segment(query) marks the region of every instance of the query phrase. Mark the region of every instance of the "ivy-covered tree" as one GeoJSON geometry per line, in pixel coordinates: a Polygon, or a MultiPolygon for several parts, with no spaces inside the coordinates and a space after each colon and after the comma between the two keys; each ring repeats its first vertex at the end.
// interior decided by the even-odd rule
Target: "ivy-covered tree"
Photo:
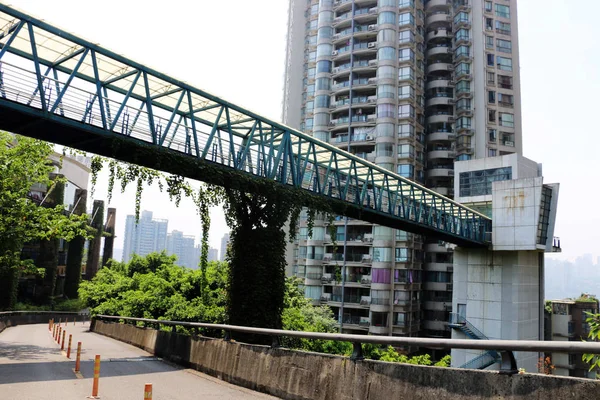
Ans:
{"type": "MultiPolygon", "coordinates": [[[[0,309],[11,309],[16,301],[19,274],[38,271],[29,260],[21,260],[21,250],[26,243],[34,241],[48,241],[61,238],[71,241],[77,234],[86,236],[87,216],[65,216],[63,204],[52,207],[41,207],[28,196],[33,185],[46,186],[50,191],[56,183],[52,181],[50,175],[54,168],[50,162],[49,157],[53,151],[52,145],[46,142],[0,132],[0,309]]],[[[54,279],[52,276],[45,279],[54,279]]]]}

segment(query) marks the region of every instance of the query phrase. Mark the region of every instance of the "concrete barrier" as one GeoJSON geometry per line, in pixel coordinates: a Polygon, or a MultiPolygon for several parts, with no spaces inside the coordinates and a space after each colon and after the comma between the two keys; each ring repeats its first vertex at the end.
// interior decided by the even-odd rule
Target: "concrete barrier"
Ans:
{"type": "Polygon", "coordinates": [[[596,400],[600,391],[600,381],[533,374],[506,376],[496,372],[422,366],[366,360],[354,362],[344,357],[232,342],[202,337],[193,337],[130,325],[94,321],[91,327],[93,331],[144,349],[152,354],[201,371],[231,383],[286,399],[300,400],[317,399],[348,399],[366,400],[413,399],[417,400],[476,399],[559,399],[596,400]]]}
{"type": "Polygon", "coordinates": [[[90,318],[89,314],[80,314],[76,312],[71,313],[69,312],[37,312],[33,311],[31,312],[4,312],[0,313],[0,333],[8,327],[29,324],[48,323],[49,319],[54,319],[56,324],[61,318],[64,322],[65,318],[71,320],[76,317],[78,321],[84,320],[88,321],[90,318]]]}

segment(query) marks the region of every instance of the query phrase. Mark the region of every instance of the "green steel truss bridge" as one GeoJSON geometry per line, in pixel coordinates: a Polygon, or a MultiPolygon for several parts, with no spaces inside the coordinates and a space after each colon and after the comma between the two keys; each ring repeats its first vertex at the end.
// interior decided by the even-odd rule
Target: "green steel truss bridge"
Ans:
{"type": "Polygon", "coordinates": [[[13,8],[0,4],[0,129],[139,164],[211,183],[222,183],[224,175],[233,186],[249,181],[256,187],[276,182],[284,188],[302,190],[327,201],[347,216],[440,239],[467,247],[488,246],[492,221],[485,216],[396,174],[294,129],[268,119],[62,30],[13,8]]]}

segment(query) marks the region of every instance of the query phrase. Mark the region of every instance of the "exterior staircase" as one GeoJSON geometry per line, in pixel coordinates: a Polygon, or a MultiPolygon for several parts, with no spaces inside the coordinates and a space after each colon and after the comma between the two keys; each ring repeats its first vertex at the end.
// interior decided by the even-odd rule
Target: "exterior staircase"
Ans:
{"type": "MultiPolygon", "coordinates": [[[[451,313],[450,316],[449,326],[454,329],[460,330],[469,338],[479,340],[489,340],[489,338],[485,335],[462,316],[456,313],[451,313]]],[[[485,352],[462,365],[458,368],[475,369],[484,369],[492,365],[501,361],[500,354],[493,350],[485,352]]]]}

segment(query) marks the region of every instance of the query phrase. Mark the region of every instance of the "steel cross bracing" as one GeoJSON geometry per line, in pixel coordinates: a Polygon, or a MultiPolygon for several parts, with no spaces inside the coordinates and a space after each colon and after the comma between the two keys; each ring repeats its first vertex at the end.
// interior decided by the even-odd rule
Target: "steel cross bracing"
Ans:
{"type": "Polygon", "coordinates": [[[315,195],[346,203],[351,210],[359,210],[363,219],[412,232],[431,235],[465,246],[487,245],[486,235],[491,231],[491,219],[398,175],[305,134],[270,120],[68,33],[10,7],[0,3],[0,128],[88,150],[91,142],[99,137],[105,143],[116,137],[146,145],[151,145],[193,159],[192,165],[202,162],[228,170],[236,170],[258,180],[270,180],[309,191],[315,195]],[[60,128],[61,134],[45,136],[50,126],[60,128]]]}

